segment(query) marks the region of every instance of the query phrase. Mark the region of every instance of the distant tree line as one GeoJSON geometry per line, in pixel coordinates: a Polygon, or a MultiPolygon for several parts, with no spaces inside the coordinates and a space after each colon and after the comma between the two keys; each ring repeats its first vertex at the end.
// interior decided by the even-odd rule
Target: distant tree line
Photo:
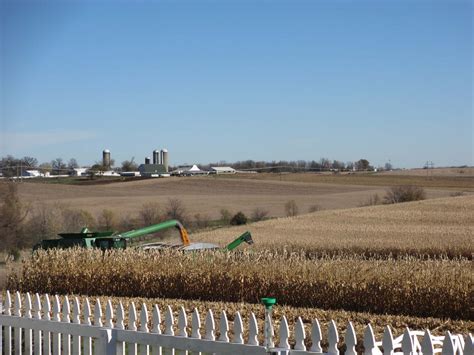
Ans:
{"type": "Polygon", "coordinates": [[[326,158],[322,158],[318,161],[296,160],[288,161],[284,160],[274,161],[262,161],[246,160],[228,164],[225,162],[214,163],[206,166],[202,166],[203,169],[212,166],[218,166],[227,165],[237,170],[250,170],[272,172],[278,173],[283,172],[319,171],[350,171],[354,170],[363,171],[369,171],[374,170],[374,168],[367,159],[361,159],[355,162],[344,162],[337,160],[331,160],[326,158]]]}
{"type": "Polygon", "coordinates": [[[67,163],[61,158],[56,158],[50,162],[46,162],[39,164],[36,158],[28,156],[21,158],[17,158],[11,155],[8,155],[0,159],[0,171],[5,177],[20,176],[27,170],[37,170],[43,174],[48,173],[52,175],[59,175],[64,174],[73,169],[79,167],[78,163],[75,158],[71,158],[67,163]]]}
{"type": "MultiPolygon", "coordinates": [[[[199,168],[204,170],[208,170],[213,166],[230,166],[237,170],[253,170],[259,172],[270,172],[279,173],[283,172],[326,171],[372,171],[374,168],[367,159],[361,159],[355,162],[344,162],[337,160],[331,160],[326,158],[322,158],[318,161],[312,160],[295,160],[263,161],[245,160],[229,163],[222,161],[217,163],[203,164],[198,164],[199,168]]],[[[4,177],[21,176],[24,171],[29,170],[38,170],[43,174],[48,173],[52,175],[61,175],[66,174],[75,168],[80,167],[75,157],[66,162],[61,158],[57,158],[51,161],[39,164],[36,158],[28,156],[22,158],[18,158],[8,155],[0,159],[0,172],[2,172],[4,177]]],[[[120,167],[113,167],[115,163],[112,159],[109,167],[103,166],[103,162],[97,162],[89,167],[90,172],[100,172],[112,169],[116,171],[138,171],[138,166],[133,157],[129,160],[126,160],[122,162],[120,167]]],[[[391,163],[387,163],[384,168],[388,171],[392,169],[391,163]]],[[[170,165],[170,170],[177,168],[170,165]]]]}

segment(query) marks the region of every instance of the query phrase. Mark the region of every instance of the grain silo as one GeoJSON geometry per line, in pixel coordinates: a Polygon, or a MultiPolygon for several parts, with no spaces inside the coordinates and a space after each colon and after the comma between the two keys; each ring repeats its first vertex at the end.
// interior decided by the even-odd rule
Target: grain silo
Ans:
{"type": "Polygon", "coordinates": [[[103,166],[108,169],[110,168],[111,160],[111,154],[109,149],[105,149],[104,151],[103,149],[103,166]]]}
{"type": "Polygon", "coordinates": [[[148,157],[146,157],[145,160],[145,164],[148,164],[146,165],[150,164],[151,159],[148,157]]]}
{"type": "Polygon", "coordinates": [[[164,149],[162,149],[160,153],[161,159],[161,163],[164,167],[166,172],[168,172],[168,166],[169,162],[168,157],[168,151],[165,147],[164,149]]]}
{"type": "Polygon", "coordinates": [[[160,164],[162,163],[160,157],[161,159],[160,155],[160,151],[158,150],[154,150],[153,153],[153,164],[160,164]]]}

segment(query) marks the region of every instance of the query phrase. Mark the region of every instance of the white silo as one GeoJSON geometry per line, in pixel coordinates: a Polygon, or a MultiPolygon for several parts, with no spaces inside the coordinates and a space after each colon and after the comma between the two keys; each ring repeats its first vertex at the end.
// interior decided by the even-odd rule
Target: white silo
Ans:
{"type": "Polygon", "coordinates": [[[110,168],[111,160],[111,154],[109,149],[104,149],[103,152],[103,166],[108,169],[110,168]]]}
{"type": "Polygon", "coordinates": [[[153,153],[153,164],[161,164],[161,162],[160,151],[158,150],[154,150],[153,153]]]}
{"type": "Polygon", "coordinates": [[[161,159],[161,164],[164,165],[165,171],[168,172],[168,166],[169,162],[168,151],[165,147],[164,149],[162,149],[160,153],[161,159]]]}
{"type": "Polygon", "coordinates": [[[151,159],[148,157],[145,158],[145,163],[146,165],[150,164],[151,159]]]}

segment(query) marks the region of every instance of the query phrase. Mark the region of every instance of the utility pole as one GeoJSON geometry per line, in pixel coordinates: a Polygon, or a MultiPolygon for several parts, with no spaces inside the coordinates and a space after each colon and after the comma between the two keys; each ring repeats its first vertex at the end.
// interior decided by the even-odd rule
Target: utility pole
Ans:
{"type": "Polygon", "coordinates": [[[427,161],[425,165],[425,169],[427,170],[427,176],[428,178],[432,176],[433,171],[432,171],[434,168],[434,163],[431,161],[427,161]]]}

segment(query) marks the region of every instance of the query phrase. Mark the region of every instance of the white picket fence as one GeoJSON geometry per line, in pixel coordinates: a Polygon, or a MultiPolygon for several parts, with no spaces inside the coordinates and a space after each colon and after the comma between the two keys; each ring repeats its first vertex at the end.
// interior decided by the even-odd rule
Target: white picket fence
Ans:
{"type": "MultiPolygon", "coordinates": [[[[293,332],[295,341],[293,348],[289,345],[290,331],[285,315],[281,319],[279,329],[279,342],[276,346],[273,342],[274,332],[271,319],[267,319],[271,336],[265,342],[267,347],[258,341],[259,327],[253,312],[249,318],[247,342],[244,338],[244,327],[242,318],[237,311],[234,319],[232,341],[229,336],[230,329],[225,311],[221,311],[219,323],[219,336],[216,340],[216,327],[213,313],[210,309],[205,317],[204,334],[201,334],[201,318],[196,308],[191,316],[191,326],[188,328],[188,317],[183,307],[179,308],[176,328],[172,308],[167,306],[163,323],[160,310],[156,304],[153,308],[150,328],[149,313],[145,304],[142,305],[139,320],[133,301],[130,305],[128,315],[128,327],[124,325],[126,315],[121,302],[114,311],[111,300],[107,300],[104,323],[101,302],[97,300],[92,314],[89,300],[85,299],[83,310],[77,296],[72,301],[72,315],[70,301],[66,295],[62,304],[58,296],[53,297],[52,306],[48,295],[41,296],[37,294],[32,298],[28,293],[23,297],[16,291],[13,304],[8,290],[4,301],[0,303],[0,353],[5,354],[106,354],[168,354],[183,353],[244,354],[265,354],[269,353],[288,354],[339,354],[339,337],[335,321],[331,321],[328,328],[328,348],[324,352],[321,346],[322,336],[321,328],[318,320],[313,320],[311,334],[312,347],[308,350],[305,344],[306,333],[301,318],[297,319],[293,332]]],[[[403,335],[394,338],[389,326],[385,327],[382,341],[376,341],[372,328],[369,323],[366,328],[363,336],[364,354],[397,354],[461,354],[474,355],[474,339],[471,334],[464,336],[447,333],[443,336],[432,336],[429,330],[423,332],[406,329],[403,335]]],[[[357,354],[355,348],[357,340],[353,325],[349,321],[345,335],[346,354],[357,354]]]]}

